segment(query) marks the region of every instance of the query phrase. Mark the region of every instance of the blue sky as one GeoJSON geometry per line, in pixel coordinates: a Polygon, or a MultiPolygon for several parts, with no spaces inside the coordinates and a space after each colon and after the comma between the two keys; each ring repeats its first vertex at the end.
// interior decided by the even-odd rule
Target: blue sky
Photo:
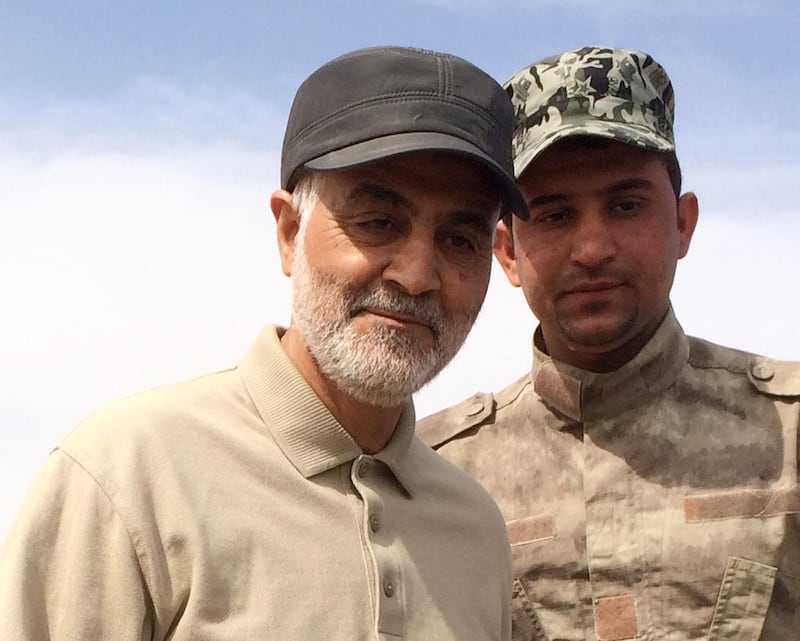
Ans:
{"type": "MultiPolygon", "coordinates": [[[[278,182],[279,149],[286,116],[295,88],[314,69],[336,55],[367,45],[394,44],[431,48],[464,56],[502,81],[519,68],[542,57],[582,45],[603,44],[646,50],[665,66],[675,84],[677,108],[676,136],[687,188],[699,193],[702,215],[689,256],[680,264],[672,302],[689,333],[781,358],[800,359],[796,317],[800,314],[798,182],[800,131],[796,36],[800,29],[800,6],[793,2],[671,1],[414,0],[256,3],[168,2],[6,2],[0,8],[0,277],[0,385],[0,540],[4,536],[28,486],[54,444],[88,411],[120,395],[235,363],[265,322],[288,322],[288,285],[279,268],[267,198],[278,182]]],[[[496,268],[483,314],[458,360],[417,397],[419,414],[426,414],[479,390],[498,390],[529,367],[529,338],[535,323],[521,297],[496,268]]]]}

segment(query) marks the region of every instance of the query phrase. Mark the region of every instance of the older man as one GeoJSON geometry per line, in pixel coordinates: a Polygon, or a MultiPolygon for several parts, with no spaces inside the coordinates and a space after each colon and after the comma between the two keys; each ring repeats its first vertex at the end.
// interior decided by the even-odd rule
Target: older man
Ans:
{"type": "Polygon", "coordinates": [[[326,639],[491,640],[509,637],[510,560],[503,520],[490,498],[474,481],[430,451],[415,436],[411,393],[435,375],[457,351],[477,315],[488,284],[494,227],[501,213],[523,209],[511,169],[512,107],[501,87],[476,67],[456,57],[414,49],[378,48],[352,52],[321,67],[298,88],[284,140],[280,189],[271,198],[284,272],[292,278],[293,312],[290,328],[267,327],[237,367],[121,400],[89,417],[55,449],[30,493],[0,558],[0,638],[11,640],[164,640],[326,639]]]}
{"type": "Polygon", "coordinates": [[[800,364],[775,361],[685,336],[670,306],[670,291],[678,260],[687,253],[698,216],[697,198],[683,192],[673,136],[673,89],[665,70],[646,53],[590,46],[539,61],[515,74],[506,85],[516,107],[515,168],[531,214],[527,221],[507,218],[498,231],[496,255],[512,285],[520,287],[540,324],[533,337],[533,370],[496,395],[481,394],[424,422],[418,429],[445,456],[479,479],[498,502],[508,522],[515,573],[514,639],[561,640],[781,641],[797,638],[800,625],[800,498],[797,438],[800,407],[800,364]]]}

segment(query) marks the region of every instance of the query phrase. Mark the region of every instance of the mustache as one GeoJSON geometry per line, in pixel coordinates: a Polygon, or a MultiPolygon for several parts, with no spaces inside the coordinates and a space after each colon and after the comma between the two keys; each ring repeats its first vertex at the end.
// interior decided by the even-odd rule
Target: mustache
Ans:
{"type": "Polygon", "coordinates": [[[432,299],[419,296],[414,296],[383,286],[378,286],[367,292],[359,293],[353,296],[349,306],[349,311],[351,318],[364,310],[375,310],[410,317],[421,323],[430,327],[437,338],[444,332],[445,321],[443,315],[436,304],[432,299]]]}
{"type": "Polygon", "coordinates": [[[561,292],[574,290],[577,287],[594,282],[609,281],[617,283],[625,283],[630,282],[630,275],[627,271],[614,266],[604,265],[600,265],[592,267],[577,267],[567,273],[562,275],[556,282],[556,289],[561,292]]]}

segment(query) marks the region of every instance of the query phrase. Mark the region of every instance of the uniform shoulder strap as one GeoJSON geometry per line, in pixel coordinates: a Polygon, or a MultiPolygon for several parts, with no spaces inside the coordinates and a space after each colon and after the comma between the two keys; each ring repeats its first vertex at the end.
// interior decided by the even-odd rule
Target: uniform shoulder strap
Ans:
{"type": "Polygon", "coordinates": [[[425,418],[418,422],[416,428],[417,435],[426,443],[435,449],[453,438],[469,429],[494,420],[495,412],[514,401],[530,381],[530,374],[526,375],[496,394],[478,392],[458,404],[440,411],[425,418]]]}
{"type": "Polygon", "coordinates": [[[526,373],[526,374],[513,383],[509,385],[495,395],[496,409],[501,409],[515,402],[523,391],[531,382],[531,373],[526,373]]]}
{"type": "Polygon", "coordinates": [[[478,392],[458,404],[442,410],[419,421],[416,426],[416,433],[425,443],[434,448],[443,444],[462,432],[484,421],[494,410],[495,404],[493,395],[489,393],[478,392]]]}
{"type": "Polygon", "coordinates": [[[800,397],[800,361],[784,361],[771,359],[760,356],[752,356],[749,361],[747,372],[748,378],[752,386],[761,393],[772,396],[785,397],[800,397]]]}

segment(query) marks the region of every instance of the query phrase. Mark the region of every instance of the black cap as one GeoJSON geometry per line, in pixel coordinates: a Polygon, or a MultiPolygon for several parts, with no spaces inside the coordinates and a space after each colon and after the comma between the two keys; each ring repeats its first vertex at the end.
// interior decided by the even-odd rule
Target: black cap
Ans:
{"type": "Polygon", "coordinates": [[[446,151],[473,159],[489,169],[497,179],[506,209],[527,218],[527,206],[514,181],[511,147],[514,127],[514,114],[508,95],[498,83],[476,66],[456,56],[413,48],[378,47],[354,51],[331,61],[310,75],[298,89],[290,113],[282,149],[281,184],[284,189],[292,190],[303,168],[321,171],[347,169],[384,158],[417,151],[446,151]]]}

